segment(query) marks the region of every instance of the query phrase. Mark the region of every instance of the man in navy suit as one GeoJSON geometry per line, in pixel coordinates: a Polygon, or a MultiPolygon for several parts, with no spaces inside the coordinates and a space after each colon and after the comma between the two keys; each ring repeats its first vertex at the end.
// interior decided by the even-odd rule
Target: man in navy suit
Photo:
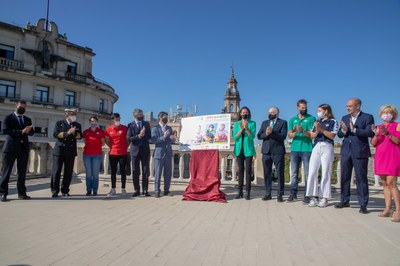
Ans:
{"type": "Polygon", "coordinates": [[[371,126],[374,122],[373,116],[369,114],[360,111],[361,105],[361,100],[357,98],[351,98],[347,103],[346,107],[348,112],[348,115],[342,117],[341,124],[338,134],[339,138],[344,138],[341,147],[341,201],[335,205],[335,208],[341,208],[350,207],[349,203],[350,199],[350,185],[353,166],[354,167],[358,197],[360,207],[359,212],[366,215],[368,212],[367,207],[369,198],[368,177],[367,179],[368,167],[368,160],[371,155],[368,138],[374,135],[371,126]]]}
{"type": "Polygon", "coordinates": [[[8,193],[8,184],[15,160],[17,160],[17,169],[18,173],[17,182],[18,198],[23,199],[31,199],[26,193],[26,188],[25,183],[27,167],[29,155],[29,144],[28,135],[33,136],[34,132],[31,119],[28,117],[23,115],[26,109],[26,102],[21,100],[16,103],[15,108],[15,112],[10,114],[5,117],[2,123],[3,133],[6,137],[2,152],[3,150],[3,158],[2,175],[0,179],[0,189],[1,201],[6,202],[8,193]]]}
{"type": "Polygon", "coordinates": [[[53,136],[56,140],[55,146],[53,149],[53,154],[52,177],[50,186],[53,198],[57,198],[60,191],[60,181],[62,168],[64,165],[64,170],[63,179],[61,187],[62,196],[69,196],[69,189],[72,178],[75,157],[77,156],[77,139],[82,139],[82,128],[80,124],[76,122],[76,110],[72,109],[65,109],[65,119],[56,122],[53,134],[53,136]]]}
{"type": "Polygon", "coordinates": [[[271,200],[272,180],[272,164],[275,165],[276,172],[278,180],[277,202],[283,202],[284,186],[284,172],[285,162],[284,157],[286,152],[285,149],[284,141],[287,135],[287,121],[278,118],[279,114],[279,109],[276,107],[271,107],[269,110],[268,120],[264,121],[263,122],[257,135],[258,139],[263,140],[262,147],[262,157],[264,172],[264,180],[266,193],[262,200],[271,200]]]}
{"type": "Polygon", "coordinates": [[[164,172],[164,195],[172,196],[170,190],[170,183],[172,175],[172,151],[171,142],[175,142],[175,137],[171,127],[167,126],[168,120],[168,114],[165,112],[160,112],[158,115],[159,122],[156,126],[152,128],[151,133],[151,139],[155,146],[153,157],[154,157],[154,164],[155,172],[154,176],[155,188],[155,197],[160,198],[160,187],[161,173],[164,172]]]}
{"type": "Polygon", "coordinates": [[[151,196],[148,192],[149,174],[150,149],[149,145],[149,141],[151,137],[151,133],[150,124],[143,120],[143,112],[140,108],[136,108],[133,113],[134,121],[128,124],[128,131],[127,135],[130,142],[130,152],[132,164],[132,176],[134,188],[134,192],[132,197],[136,197],[140,195],[140,185],[139,181],[140,171],[140,162],[142,169],[142,187],[144,196],[151,196]]]}

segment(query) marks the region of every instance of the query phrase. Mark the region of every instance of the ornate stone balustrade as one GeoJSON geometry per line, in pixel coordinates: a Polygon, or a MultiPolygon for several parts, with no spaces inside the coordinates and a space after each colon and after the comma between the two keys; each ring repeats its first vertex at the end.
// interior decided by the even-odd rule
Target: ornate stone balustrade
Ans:
{"type": "MultiPolygon", "coordinates": [[[[50,176],[52,165],[52,147],[54,147],[54,142],[49,142],[47,138],[31,137],[31,146],[30,157],[28,167],[28,175],[39,175],[50,176]]],[[[232,150],[220,151],[219,161],[220,171],[221,184],[237,184],[237,165],[232,150]]],[[[174,158],[172,163],[173,175],[173,180],[177,181],[188,182],[190,178],[189,166],[190,162],[190,152],[186,152],[178,151],[178,147],[174,144],[173,149],[174,158]]],[[[262,157],[260,151],[260,147],[256,148],[257,153],[253,162],[254,175],[255,177],[253,183],[259,185],[264,185],[263,174],[262,157]]],[[[83,163],[83,142],[78,142],[78,155],[75,162],[74,169],[74,173],[78,175],[86,173],[83,163]]],[[[333,179],[338,180],[331,185],[338,187],[340,186],[340,155],[339,148],[335,148],[335,160],[333,172],[333,179]]],[[[103,147],[102,177],[108,178],[109,172],[108,147],[103,147]]],[[[285,179],[288,184],[290,181],[289,171],[290,159],[290,148],[287,146],[285,179]]],[[[379,186],[379,178],[374,178],[373,171],[373,157],[369,161],[369,170],[368,175],[370,179],[374,180],[376,186],[379,186]]],[[[150,163],[150,180],[152,180],[154,175],[153,164],[153,159],[151,156],[150,163]]],[[[0,136],[0,150],[4,143],[4,136],[0,136]]],[[[2,156],[0,156],[0,168],[2,163],[2,156]]],[[[304,178],[299,182],[304,185],[304,178]]],[[[155,147],[151,145],[150,147],[152,151],[155,147]]],[[[301,173],[304,172],[302,167],[301,173]]]]}

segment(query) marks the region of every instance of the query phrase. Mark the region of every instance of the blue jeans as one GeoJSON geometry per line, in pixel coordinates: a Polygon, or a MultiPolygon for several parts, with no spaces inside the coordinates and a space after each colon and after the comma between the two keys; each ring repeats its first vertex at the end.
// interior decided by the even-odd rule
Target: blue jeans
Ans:
{"type": "Polygon", "coordinates": [[[84,167],[85,165],[86,173],[86,186],[88,193],[89,191],[91,192],[92,191],[97,193],[99,181],[99,173],[101,162],[102,155],[83,155],[84,167]]]}
{"type": "MultiPolygon", "coordinates": [[[[292,196],[297,197],[298,188],[299,172],[300,167],[302,162],[303,162],[304,166],[304,175],[303,177],[305,181],[305,189],[307,186],[307,182],[309,166],[310,156],[311,158],[311,152],[294,152],[292,151],[290,155],[291,173],[291,187],[290,191],[292,196]]],[[[304,197],[306,194],[306,188],[304,191],[304,197]]]]}

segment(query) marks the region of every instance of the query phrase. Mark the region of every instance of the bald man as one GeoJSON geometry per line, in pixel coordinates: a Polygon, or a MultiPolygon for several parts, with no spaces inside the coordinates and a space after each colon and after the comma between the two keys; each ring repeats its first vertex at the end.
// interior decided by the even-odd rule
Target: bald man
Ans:
{"type": "Polygon", "coordinates": [[[369,198],[368,177],[367,179],[368,167],[368,160],[371,155],[369,143],[369,138],[374,135],[370,125],[374,124],[374,119],[372,115],[365,113],[360,110],[361,106],[361,100],[358,98],[352,98],[348,100],[346,107],[348,114],[342,117],[338,134],[339,138],[343,138],[341,149],[341,201],[335,205],[335,208],[340,208],[350,207],[350,185],[353,166],[355,170],[358,199],[360,207],[359,212],[366,215],[368,212],[367,207],[369,198]]]}

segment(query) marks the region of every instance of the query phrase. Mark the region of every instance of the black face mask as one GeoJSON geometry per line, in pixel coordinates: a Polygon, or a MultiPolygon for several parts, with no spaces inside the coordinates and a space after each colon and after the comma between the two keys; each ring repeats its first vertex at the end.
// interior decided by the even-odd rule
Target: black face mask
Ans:
{"type": "Polygon", "coordinates": [[[250,116],[246,114],[241,116],[243,118],[241,119],[247,120],[249,117],[250,116]]]}
{"type": "Polygon", "coordinates": [[[168,118],[163,118],[162,121],[164,124],[167,124],[168,120],[168,118]]]}
{"type": "Polygon", "coordinates": [[[137,117],[138,122],[139,121],[143,121],[143,117],[137,117]]]}
{"type": "Polygon", "coordinates": [[[299,113],[304,116],[306,113],[307,115],[307,109],[303,109],[305,110],[300,110],[299,113]]]}
{"type": "Polygon", "coordinates": [[[278,116],[275,115],[269,114],[268,116],[269,120],[273,120],[278,116]]]}
{"type": "Polygon", "coordinates": [[[25,112],[25,108],[23,107],[18,107],[16,111],[17,111],[18,114],[23,115],[25,112]]]}

